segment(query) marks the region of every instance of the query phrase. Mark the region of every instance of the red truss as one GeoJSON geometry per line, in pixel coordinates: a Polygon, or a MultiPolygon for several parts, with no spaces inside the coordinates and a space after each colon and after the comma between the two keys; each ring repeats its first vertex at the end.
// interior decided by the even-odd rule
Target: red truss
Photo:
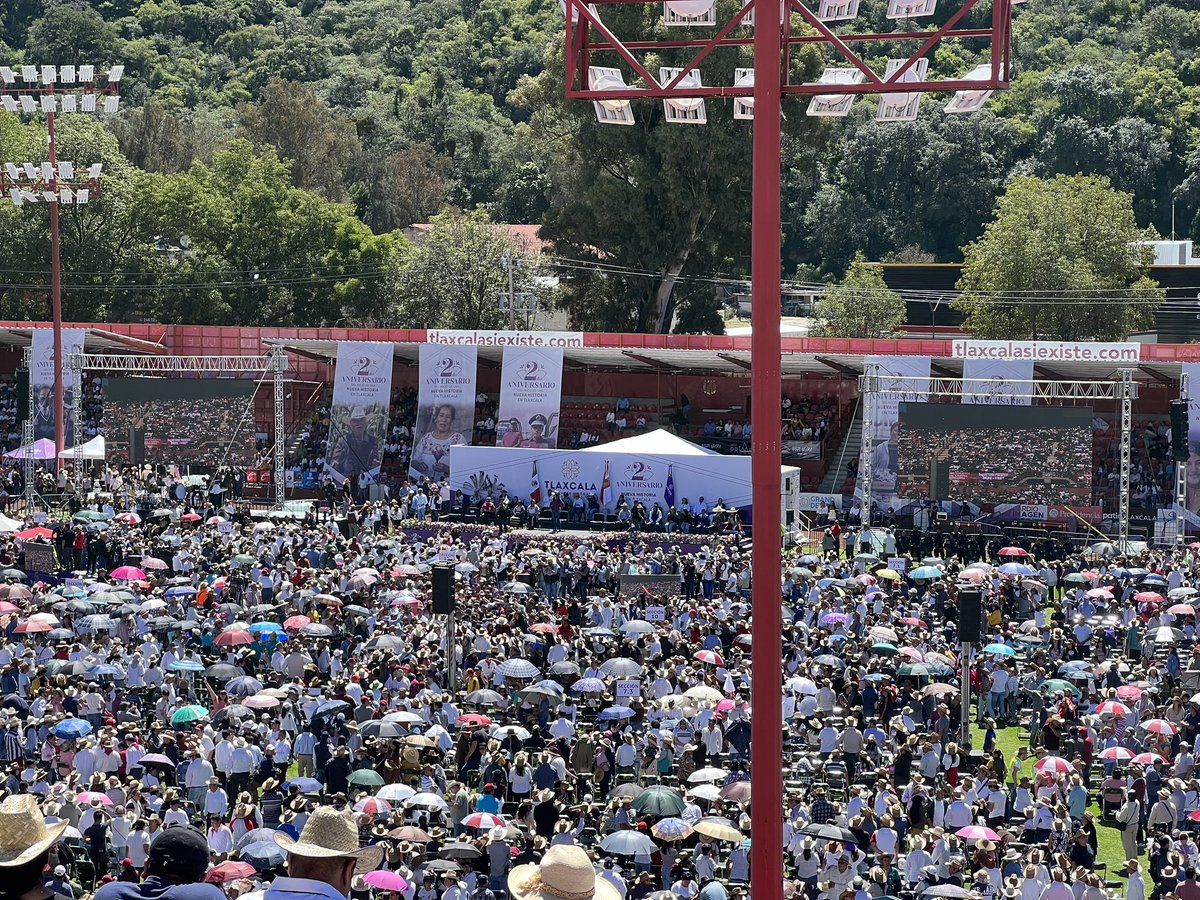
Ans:
{"type": "MultiPolygon", "coordinates": [[[[979,1],[965,0],[944,25],[933,31],[837,34],[800,0],[785,0],[782,30],[781,91],[786,95],[914,93],[995,90],[1009,87],[1012,0],[993,0],[990,28],[955,28],[979,1]],[[987,39],[991,44],[990,76],[985,79],[952,79],[936,81],[903,81],[904,75],[941,41],[954,39],[987,39]],[[792,48],[809,44],[827,45],[864,76],[863,82],[852,84],[791,83],[789,65],[792,48]],[[888,79],[877,73],[851,48],[855,43],[919,40],[923,42],[888,79]],[[798,14],[817,34],[793,34],[790,13],[798,14]]],[[[685,77],[716,49],[753,47],[753,36],[730,37],[731,33],[748,18],[759,0],[751,0],[709,39],[623,41],[614,35],[598,13],[604,6],[662,1],[649,0],[564,0],[566,24],[565,94],[567,98],[594,100],[719,97],[754,97],[754,85],[700,86],[680,85],[685,77]],[[630,67],[646,87],[597,91],[589,88],[588,73],[594,54],[602,54],[601,63],[612,64],[614,55],[630,67]],[[638,56],[662,50],[693,49],[694,55],[670,82],[663,84],[648,69],[638,56]]]]}

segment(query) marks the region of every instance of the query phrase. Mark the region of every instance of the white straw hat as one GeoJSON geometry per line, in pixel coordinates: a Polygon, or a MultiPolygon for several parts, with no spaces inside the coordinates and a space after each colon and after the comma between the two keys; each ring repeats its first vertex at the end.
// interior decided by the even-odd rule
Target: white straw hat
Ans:
{"type": "Polygon", "coordinates": [[[0,867],[16,867],[31,861],[45,851],[61,837],[68,823],[64,821],[48,826],[38,806],[37,798],[30,794],[19,794],[8,797],[0,805],[0,867]]]}
{"type": "Polygon", "coordinates": [[[378,867],[383,857],[383,849],[378,846],[360,847],[358,829],[348,811],[339,812],[330,806],[320,806],[309,816],[297,841],[282,832],[276,832],[273,837],[276,843],[288,853],[311,858],[355,858],[357,862],[355,873],[362,874],[371,871],[378,867]]]}
{"type": "Polygon", "coordinates": [[[514,900],[621,900],[621,896],[613,884],[597,876],[587,853],[577,846],[564,844],[551,846],[546,852],[540,864],[523,865],[511,870],[507,880],[508,889],[514,900]]]}

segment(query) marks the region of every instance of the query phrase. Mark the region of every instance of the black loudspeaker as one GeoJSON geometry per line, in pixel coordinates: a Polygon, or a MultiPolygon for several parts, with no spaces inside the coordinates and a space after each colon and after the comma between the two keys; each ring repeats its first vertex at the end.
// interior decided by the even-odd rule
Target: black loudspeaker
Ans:
{"type": "Polygon", "coordinates": [[[1177,400],[1170,402],[1171,440],[1173,457],[1176,461],[1185,462],[1189,459],[1188,437],[1189,425],[1189,400],[1177,400]]]}
{"type": "Polygon", "coordinates": [[[29,401],[30,379],[29,369],[17,368],[15,375],[16,403],[16,418],[18,422],[26,422],[30,416],[30,405],[29,401]]]}
{"type": "Polygon", "coordinates": [[[340,516],[334,519],[335,523],[341,534],[344,538],[349,539],[354,536],[354,524],[348,517],[340,516]]]}
{"type": "Polygon", "coordinates": [[[454,567],[445,565],[434,565],[431,570],[432,580],[432,610],[435,615],[448,615],[454,612],[456,608],[454,585],[454,567]]]}
{"type": "Polygon", "coordinates": [[[960,589],[958,593],[958,642],[975,643],[982,639],[982,593],[977,587],[968,589],[960,589]]]}

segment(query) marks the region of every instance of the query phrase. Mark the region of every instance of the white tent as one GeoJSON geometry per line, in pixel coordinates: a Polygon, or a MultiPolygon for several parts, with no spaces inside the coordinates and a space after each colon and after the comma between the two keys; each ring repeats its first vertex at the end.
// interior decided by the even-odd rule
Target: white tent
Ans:
{"type": "Polygon", "coordinates": [[[722,454],[701,447],[664,429],[639,434],[607,443],[593,445],[583,448],[578,452],[592,452],[609,454],[628,454],[658,456],[718,456],[722,454]]]}
{"type": "Polygon", "coordinates": [[[66,448],[58,454],[59,458],[66,459],[102,460],[106,458],[106,452],[105,437],[99,435],[77,448],[66,448]]]}
{"type": "Polygon", "coordinates": [[[22,530],[25,526],[23,522],[0,514],[0,533],[10,534],[22,530]]]}

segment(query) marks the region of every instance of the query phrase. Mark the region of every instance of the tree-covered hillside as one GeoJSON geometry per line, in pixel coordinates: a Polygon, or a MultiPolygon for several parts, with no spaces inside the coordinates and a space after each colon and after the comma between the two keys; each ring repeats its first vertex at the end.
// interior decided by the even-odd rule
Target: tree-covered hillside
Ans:
{"type": "MultiPolygon", "coordinates": [[[[554,249],[543,260],[565,283],[561,301],[581,326],[642,330],[717,330],[712,279],[747,272],[750,131],[725,102],[710,101],[707,127],[666,125],[660,102],[635,102],[636,128],[597,125],[590,104],[562,100],[562,15],[558,0],[65,0],[11,0],[0,7],[0,62],[126,64],[121,113],[101,120],[62,116],[61,143],[80,162],[106,162],[104,199],[70,216],[63,236],[69,317],[140,316],[165,320],[258,323],[400,322],[407,242],[396,232],[448,208],[483,211],[496,222],[539,223],[554,249]]],[[[1200,230],[1200,0],[1029,0],[1014,9],[1014,86],[975,116],[946,116],[942,96],[926,96],[916,123],[878,124],[872,100],[858,101],[847,119],[807,118],[801,101],[788,101],[785,173],[785,266],[802,278],[841,276],[852,257],[957,260],[991,219],[997,199],[1012,177],[1099,174],[1132,197],[1138,225],[1185,236],[1200,230]]],[[[45,309],[45,212],[2,206],[0,268],[7,272],[0,315],[40,314],[45,309]]],[[[0,157],[38,159],[43,127],[0,112],[0,157]]],[[[982,47],[946,45],[933,54],[929,78],[960,75],[981,59],[982,47]]],[[[662,32],[660,4],[633,4],[612,13],[621,34],[662,32]]],[[[705,66],[706,83],[729,81],[737,59],[713,57],[705,66]]],[[[858,25],[887,30],[879,0],[864,0],[858,25]]],[[[824,62],[809,52],[796,59],[797,70],[815,76],[824,62]]],[[[719,0],[720,17],[737,8],[738,0],[719,0]]],[[[867,58],[882,65],[883,46],[868,49],[867,58]]]]}

